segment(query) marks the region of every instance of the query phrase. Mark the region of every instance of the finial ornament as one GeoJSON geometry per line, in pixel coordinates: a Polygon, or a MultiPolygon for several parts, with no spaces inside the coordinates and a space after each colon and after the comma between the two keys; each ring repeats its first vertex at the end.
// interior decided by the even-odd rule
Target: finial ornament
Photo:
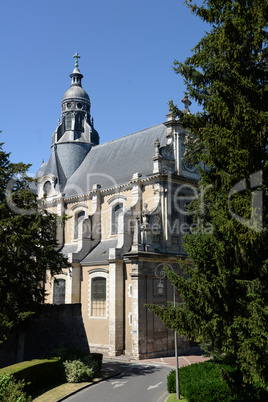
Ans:
{"type": "Polygon", "coordinates": [[[75,61],[75,68],[78,68],[78,60],[80,57],[78,53],[76,52],[74,56],[73,54],[73,58],[77,59],[75,61]]]}
{"type": "Polygon", "coordinates": [[[155,148],[155,156],[159,156],[159,152],[160,144],[158,137],[157,137],[154,144],[155,148]]]}

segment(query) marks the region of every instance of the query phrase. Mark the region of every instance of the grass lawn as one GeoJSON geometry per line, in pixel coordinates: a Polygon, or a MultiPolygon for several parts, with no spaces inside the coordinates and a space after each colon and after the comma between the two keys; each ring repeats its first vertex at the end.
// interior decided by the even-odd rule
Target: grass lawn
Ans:
{"type": "MultiPolygon", "coordinates": [[[[176,394],[174,393],[175,394],[170,394],[170,395],[167,400],[167,402],[174,402],[179,400],[176,398],[176,394]]],[[[181,395],[179,401],[183,402],[187,402],[187,399],[186,399],[182,396],[181,395]]]]}
{"type": "Polygon", "coordinates": [[[62,398],[67,395],[82,388],[91,383],[63,383],[65,384],[55,385],[57,384],[52,385],[52,388],[48,388],[40,389],[37,396],[37,394],[36,394],[31,397],[33,397],[33,401],[40,402],[48,402],[55,401],[62,398]]]}
{"type": "Polygon", "coordinates": [[[109,377],[112,373],[111,371],[107,372],[103,371],[101,377],[99,378],[95,378],[92,382],[74,383],[51,384],[49,387],[43,388],[38,391],[39,392],[32,395],[33,401],[38,402],[49,402],[56,401],[59,399],[63,398],[63,397],[81,389],[84,387],[89,385],[103,378],[109,377]]]}

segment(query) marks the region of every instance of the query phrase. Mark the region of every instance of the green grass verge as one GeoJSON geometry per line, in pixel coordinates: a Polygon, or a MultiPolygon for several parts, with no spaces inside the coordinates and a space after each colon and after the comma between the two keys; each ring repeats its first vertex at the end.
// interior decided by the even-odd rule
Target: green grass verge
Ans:
{"type": "MultiPolygon", "coordinates": [[[[170,395],[167,400],[167,402],[174,402],[179,400],[176,398],[176,394],[174,393],[175,394],[170,394],[170,395]]],[[[187,399],[186,399],[182,396],[181,395],[179,401],[182,402],[187,402],[187,399]]]]}
{"type": "Polygon", "coordinates": [[[70,383],[56,384],[52,385],[49,387],[45,387],[41,389],[37,392],[32,395],[32,400],[36,402],[49,402],[58,400],[74,392],[78,391],[91,383],[84,383],[70,383]]]}

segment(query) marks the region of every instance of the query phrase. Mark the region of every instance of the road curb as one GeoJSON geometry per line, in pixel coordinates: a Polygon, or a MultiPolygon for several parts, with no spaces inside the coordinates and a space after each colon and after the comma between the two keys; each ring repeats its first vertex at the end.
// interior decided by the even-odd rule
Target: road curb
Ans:
{"type": "Polygon", "coordinates": [[[113,370],[115,371],[114,373],[99,379],[84,386],[59,399],[54,402],[60,402],[65,400],[73,395],[74,395],[79,392],[91,386],[106,380],[114,377],[122,373],[121,372],[120,370],[113,370]]]}

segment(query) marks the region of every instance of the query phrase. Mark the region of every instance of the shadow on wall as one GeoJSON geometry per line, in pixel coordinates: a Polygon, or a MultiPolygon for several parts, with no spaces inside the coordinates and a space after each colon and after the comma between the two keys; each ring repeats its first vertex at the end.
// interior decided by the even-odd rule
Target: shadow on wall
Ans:
{"type": "Polygon", "coordinates": [[[64,347],[80,348],[89,353],[89,348],[81,312],[81,304],[72,304],[52,305],[46,304],[41,306],[40,312],[28,322],[24,331],[17,340],[13,336],[0,345],[0,368],[22,361],[42,357],[49,354],[55,350],[64,347]]]}

